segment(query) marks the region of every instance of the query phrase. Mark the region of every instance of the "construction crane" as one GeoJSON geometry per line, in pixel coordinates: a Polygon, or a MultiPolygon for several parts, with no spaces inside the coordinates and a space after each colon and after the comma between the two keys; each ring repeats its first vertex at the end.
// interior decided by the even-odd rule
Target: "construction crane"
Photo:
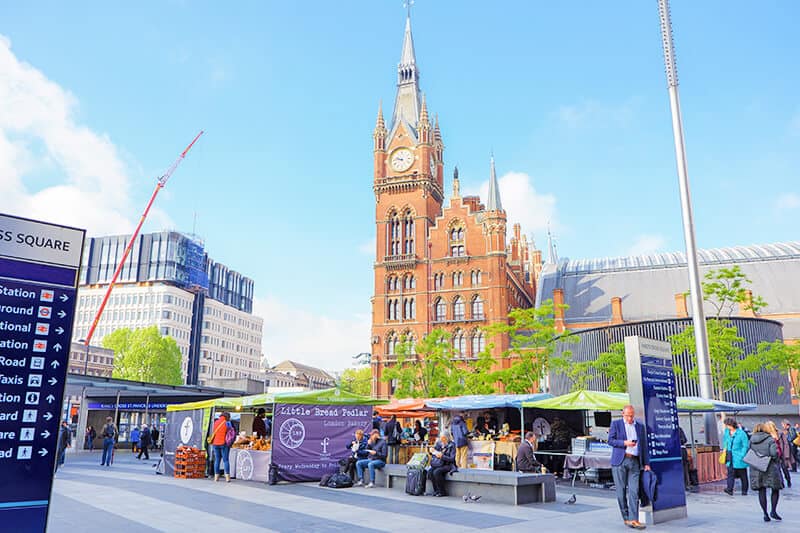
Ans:
{"type": "Polygon", "coordinates": [[[88,363],[88,352],[90,343],[109,298],[125,262],[137,238],[143,224],[160,190],[164,188],[170,178],[191,148],[204,132],[202,129],[166,171],[163,175],[159,177],[155,188],[142,214],[137,226],[126,247],[105,293],[104,297],[96,314],[86,337],[84,341],[86,349],[86,358],[84,372],[86,374],[86,366],[88,363]]]}

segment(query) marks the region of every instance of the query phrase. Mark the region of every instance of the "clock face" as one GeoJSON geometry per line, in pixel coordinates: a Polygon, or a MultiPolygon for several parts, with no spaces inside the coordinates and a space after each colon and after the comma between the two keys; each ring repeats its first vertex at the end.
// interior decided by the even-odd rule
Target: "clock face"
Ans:
{"type": "Polygon", "coordinates": [[[399,148],[392,153],[390,161],[392,169],[399,172],[407,170],[412,166],[414,159],[413,153],[408,148],[399,148]]]}

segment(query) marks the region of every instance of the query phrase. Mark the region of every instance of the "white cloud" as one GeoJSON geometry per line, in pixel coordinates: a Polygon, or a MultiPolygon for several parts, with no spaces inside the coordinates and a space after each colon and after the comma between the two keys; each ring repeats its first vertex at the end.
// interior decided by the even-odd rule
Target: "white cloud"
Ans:
{"type": "Polygon", "coordinates": [[[107,136],[96,133],[76,122],[74,115],[77,102],[73,95],[46,77],[42,72],[18,59],[12,51],[10,41],[0,35],[0,156],[0,211],[13,214],[86,228],[93,234],[130,232],[132,225],[126,214],[129,210],[128,192],[129,182],[124,164],[115,146],[107,136]]]}
{"type": "Polygon", "coordinates": [[[782,193],[776,201],[776,207],[779,209],[795,209],[800,208],[800,194],[794,193],[782,193]]]}
{"type": "Polygon", "coordinates": [[[637,237],[637,239],[631,247],[627,251],[627,255],[643,255],[655,253],[662,251],[666,244],[666,240],[662,235],[645,234],[637,237]]]}
{"type": "Polygon", "coordinates": [[[354,355],[370,350],[370,337],[371,323],[369,315],[356,314],[332,317],[319,314],[300,308],[295,304],[289,305],[271,296],[265,298],[254,298],[254,314],[264,319],[262,348],[271,366],[287,359],[332,371],[342,370],[352,365],[354,355]]]}
{"type": "MultiPolygon", "coordinates": [[[[498,180],[502,205],[507,214],[508,220],[509,236],[514,223],[520,223],[523,232],[530,238],[537,233],[546,231],[548,227],[557,228],[556,211],[556,199],[554,195],[537,192],[534,186],[533,178],[526,173],[512,171],[501,176],[498,180]]],[[[488,196],[489,181],[480,184],[479,194],[484,205],[488,196]]],[[[476,194],[473,192],[467,192],[465,194],[476,194]]]]}

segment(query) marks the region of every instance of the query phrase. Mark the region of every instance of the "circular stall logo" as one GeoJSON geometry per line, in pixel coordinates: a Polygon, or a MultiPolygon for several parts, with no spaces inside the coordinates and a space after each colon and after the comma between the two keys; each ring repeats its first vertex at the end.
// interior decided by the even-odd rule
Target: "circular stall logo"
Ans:
{"type": "Polygon", "coordinates": [[[305,436],[305,429],[303,423],[299,420],[295,418],[289,418],[282,423],[279,430],[279,438],[281,443],[289,449],[294,449],[299,447],[304,442],[305,436]]]}
{"type": "Polygon", "coordinates": [[[252,480],[254,471],[253,459],[252,458],[251,453],[245,450],[238,451],[236,462],[236,475],[237,479],[252,480]]]}
{"type": "Polygon", "coordinates": [[[180,427],[180,438],[183,444],[188,444],[192,436],[193,432],[193,422],[191,417],[187,416],[182,423],[180,427]]]}

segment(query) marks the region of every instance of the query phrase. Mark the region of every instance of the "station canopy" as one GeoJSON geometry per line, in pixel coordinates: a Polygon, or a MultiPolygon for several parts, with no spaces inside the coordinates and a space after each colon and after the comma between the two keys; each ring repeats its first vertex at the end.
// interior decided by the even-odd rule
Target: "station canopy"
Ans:
{"type": "Polygon", "coordinates": [[[522,407],[524,403],[552,398],[552,395],[548,393],[536,393],[534,394],[505,394],[483,395],[470,395],[444,399],[426,400],[425,405],[430,408],[440,410],[474,410],[511,407],[518,409],[522,407]]]}
{"type": "MultiPolygon", "coordinates": [[[[625,393],[583,390],[536,401],[526,401],[522,403],[522,407],[531,408],[566,410],[581,410],[604,411],[620,410],[630,403],[629,395],[625,393]]],[[[728,412],[752,410],[757,407],[753,404],[739,404],[714,400],[710,400],[692,396],[688,397],[678,396],[677,401],[678,411],[689,412],[728,412]]]]}
{"type": "Polygon", "coordinates": [[[167,411],[178,411],[207,408],[240,410],[247,407],[266,406],[277,403],[284,404],[352,405],[376,405],[388,403],[387,401],[359,395],[333,388],[328,389],[297,392],[256,394],[256,395],[228,398],[224,397],[167,406],[167,411]]]}

